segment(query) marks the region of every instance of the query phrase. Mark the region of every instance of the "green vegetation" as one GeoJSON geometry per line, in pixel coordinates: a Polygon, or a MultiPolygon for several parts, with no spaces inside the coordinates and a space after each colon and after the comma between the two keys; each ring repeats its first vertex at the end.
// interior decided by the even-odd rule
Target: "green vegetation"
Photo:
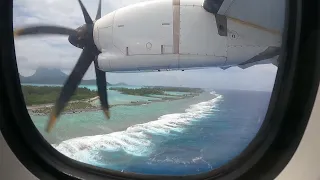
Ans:
{"type": "Polygon", "coordinates": [[[177,87],[149,87],[133,89],[117,87],[113,87],[109,88],[109,90],[113,90],[121,92],[123,94],[133,95],[140,96],[159,95],[166,95],[171,96],[165,93],[166,91],[179,92],[199,93],[201,93],[203,92],[203,90],[199,88],[195,88],[177,87]]]}
{"type": "MultiPolygon", "coordinates": [[[[144,96],[153,97],[153,95],[163,95],[165,96],[155,100],[149,100],[145,102],[141,101],[132,102],[127,104],[121,104],[124,105],[135,105],[148,104],[152,102],[161,102],[169,100],[175,100],[182,99],[198,95],[204,90],[197,88],[171,87],[147,87],[134,89],[118,87],[110,87],[109,90],[113,90],[118,91],[123,94],[133,95],[138,96],[144,96]],[[184,92],[187,94],[179,95],[172,95],[165,93],[170,91],[177,92],[184,92]]],[[[41,114],[48,114],[52,111],[53,105],[59,95],[61,91],[62,87],[44,86],[35,86],[23,85],[22,88],[26,104],[27,106],[34,105],[41,105],[39,106],[33,106],[28,109],[34,113],[41,114]],[[44,105],[49,104],[51,105],[44,105]]],[[[96,106],[92,104],[88,99],[98,96],[97,92],[91,90],[87,88],[78,88],[73,96],[72,95],[71,101],[62,111],[70,113],[75,113],[90,110],[98,110],[101,106],[96,106]]],[[[118,106],[116,105],[112,105],[109,107],[118,106]]]]}
{"type": "Polygon", "coordinates": [[[134,95],[139,96],[156,95],[165,95],[164,91],[160,90],[161,89],[147,88],[140,88],[134,89],[124,88],[116,87],[113,87],[109,88],[109,90],[113,90],[121,92],[123,94],[134,95]]]}
{"type": "MultiPolygon", "coordinates": [[[[63,111],[66,112],[73,112],[86,109],[91,109],[96,108],[96,107],[87,102],[80,101],[78,102],[72,102],[67,105],[64,109],[63,111]]],[[[52,111],[53,107],[43,107],[38,109],[32,110],[33,113],[37,113],[48,114],[52,111]]]]}
{"type": "MultiPolygon", "coordinates": [[[[43,104],[54,103],[58,97],[61,91],[61,87],[42,86],[36,87],[38,86],[22,86],[22,90],[25,98],[26,105],[36,105],[43,104]]],[[[86,88],[78,88],[75,93],[72,97],[71,100],[79,100],[92,98],[97,96],[97,92],[95,91],[91,91],[90,89],[86,88]]]]}
{"type": "Polygon", "coordinates": [[[182,87],[169,87],[159,86],[155,86],[153,87],[149,87],[151,88],[160,90],[165,91],[180,92],[184,92],[197,93],[201,93],[204,91],[200,88],[196,88],[182,87]]]}

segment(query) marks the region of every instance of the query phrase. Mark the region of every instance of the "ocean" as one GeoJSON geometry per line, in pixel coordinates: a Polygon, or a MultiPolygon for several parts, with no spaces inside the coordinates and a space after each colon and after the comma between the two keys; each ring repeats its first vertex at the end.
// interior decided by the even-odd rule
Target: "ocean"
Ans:
{"type": "MultiPolygon", "coordinates": [[[[44,116],[31,116],[35,125],[52,146],[65,155],[76,160],[101,167],[121,171],[147,174],[180,175],[196,174],[210,171],[226,163],[239,154],[252,140],[262,124],[269,104],[270,92],[230,90],[208,90],[196,97],[172,101],[158,102],[137,106],[118,106],[111,109],[111,120],[106,120],[101,111],[83,112],[76,114],[66,114],[61,116],[56,126],[50,134],[45,133],[44,130],[48,117],[44,116]]],[[[111,104],[127,101],[146,99],[148,97],[133,97],[110,91],[109,93],[111,104]]]]}

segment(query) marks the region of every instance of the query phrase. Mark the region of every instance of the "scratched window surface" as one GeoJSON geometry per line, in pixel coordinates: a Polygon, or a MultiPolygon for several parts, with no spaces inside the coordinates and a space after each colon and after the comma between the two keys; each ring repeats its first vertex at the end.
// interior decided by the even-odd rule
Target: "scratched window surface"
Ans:
{"type": "Polygon", "coordinates": [[[180,0],[128,1],[101,0],[101,15],[98,10],[99,1],[81,0],[90,17],[85,20],[78,1],[48,0],[14,0],[13,19],[15,34],[15,48],[21,84],[27,109],[35,125],[51,146],[66,156],[81,162],[119,171],[161,175],[186,175],[208,172],[226,164],[245,149],[254,138],[264,120],[276,77],[283,31],[284,1],[274,0],[236,0],[231,4],[227,1],[180,0]],[[61,95],[67,99],[65,106],[55,104],[61,95]],[[77,90],[71,90],[77,85],[77,90]],[[70,74],[71,80],[67,81],[70,74]]]}

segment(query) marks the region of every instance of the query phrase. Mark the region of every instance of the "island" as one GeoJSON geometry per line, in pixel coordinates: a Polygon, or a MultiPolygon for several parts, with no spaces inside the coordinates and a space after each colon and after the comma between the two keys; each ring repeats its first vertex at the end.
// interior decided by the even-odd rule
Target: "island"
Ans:
{"type": "Polygon", "coordinates": [[[158,86],[146,86],[149,88],[158,89],[164,91],[179,92],[197,93],[201,93],[205,91],[204,90],[200,88],[183,87],[174,87],[158,86]]]}
{"type": "MultiPolygon", "coordinates": [[[[170,101],[194,97],[198,95],[204,91],[199,88],[172,87],[153,87],[148,87],[134,88],[114,87],[110,87],[109,90],[112,91],[117,91],[122,94],[134,96],[138,96],[151,97],[152,99],[141,101],[131,101],[127,103],[117,104],[111,104],[110,108],[117,106],[132,106],[143,105],[158,102],[170,101]],[[171,94],[170,92],[176,93],[179,92],[182,94],[171,94]]],[[[30,113],[37,115],[47,115],[51,112],[55,102],[59,95],[61,91],[61,87],[47,86],[36,86],[22,85],[22,91],[24,95],[25,102],[30,113]]],[[[87,111],[93,111],[100,110],[99,102],[99,97],[97,91],[93,90],[83,87],[79,87],[71,98],[66,107],[64,108],[63,113],[77,113],[87,111]]]]}
{"type": "MultiPolygon", "coordinates": [[[[27,106],[32,105],[38,105],[43,104],[54,103],[58,97],[61,91],[61,87],[49,86],[34,86],[26,85],[28,86],[23,85],[22,87],[22,91],[24,95],[24,99],[27,106]]],[[[86,88],[79,87],[71,98],[71,100],[80,100],[93,98],[98,96],[97,92],[86,88]]]]}
{"type": "MultiPolygon", "coordinates": [[[[37,68],[34,74],[30,76],[24,76],[20,74],[19,73],[20,81],[21,83],[28,84],[64,84],[68,77],[68,75],[60,70],[61,69],[54,68],[41,67],[37,68]]],[[[91,79],[87,80],[82,79],[80,84],[83,85],[96,85],[96,81],[95,79],[91,79]]],[[[113,84],[112,84],[108,82],[105,83],[109,86],[125,86],[128,85],[122,82],[121,82],[113,84]]]]}
{"type": "Polygon", "coordinates": [[[112,87],[108,89],[110,90],[114,90],[122,93],[123,94],[138,96],[142,96],[155,95],[165,95],[164,91],[161,90],[156,88],[139,88],[133,89],[118,87],[112,87]]]}
{"type": "Polygon", "coordinates": [[[118,91],[124,94],[130,95],[143,96],[158,95],[162,95],[173,96],[165,92],[176,92],[193,93],[197,93],[195,94],[202,93],[203,91],[203,90],[199,88],[195,88],[177,87],[168,87],[152,86],[148,86],[150,87],[136,88],[130,88],[116,87],[112,87],[108,89],[118,91]]]}

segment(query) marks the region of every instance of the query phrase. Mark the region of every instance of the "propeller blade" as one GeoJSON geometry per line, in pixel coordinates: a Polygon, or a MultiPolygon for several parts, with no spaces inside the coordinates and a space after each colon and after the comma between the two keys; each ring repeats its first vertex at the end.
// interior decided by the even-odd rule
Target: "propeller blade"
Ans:
{"type": "Polygon", "coordinates": [[[81,7],[81,9],[83,13],[83,14],[86,24],[93,24],[93,22],[91,18],[83,4],[81,0],[78,0],[79,3],[81,7]]]}
{"type": "Polygon", "coordinates": [[[109,105],[108,103],[107,88],[106,77],[105,72],[104,72],[99,69],[98,68],[98,64],[96,60],[94,62],[95,65],[96,79],[100,101],[102,108],[103,111],[107,119],[110,119],[109,105]]]}
{"type": "Polygon", "coordinates": [[[32,35],[47,34],[52,34],[69,35],[73,35],[77,33],[77,31],[73,29],[59,26],[47,25],[35,25],[37,26],[32,26],[23,28],[19,28],[15,30],[14,31],[14,36],[32,35]]]}
{"type": "Polygon", "coordinates": [[[94,60],[95,56],[91,51],[89,48],[84,48],[84,49],[81,54],[77,63],[72,72],[66,81],[64,86],[63,87],[59,97],[56,102],[55,106],[52,112],[51,111],[50,119],[48,123],[46,131],[49,132],[53,127],[56,121],[56,118],[58,118],[64,108],[67,104],[71,97],[74,93],[77,87],[80,83],[83,77],[93,60],[94,60]]]}
{"type": "Polygon", "coordinates": [[[95,20],[97,20],[101,18],[101,0],[99,0],[99,3],[97,12],[95,20]]]}

